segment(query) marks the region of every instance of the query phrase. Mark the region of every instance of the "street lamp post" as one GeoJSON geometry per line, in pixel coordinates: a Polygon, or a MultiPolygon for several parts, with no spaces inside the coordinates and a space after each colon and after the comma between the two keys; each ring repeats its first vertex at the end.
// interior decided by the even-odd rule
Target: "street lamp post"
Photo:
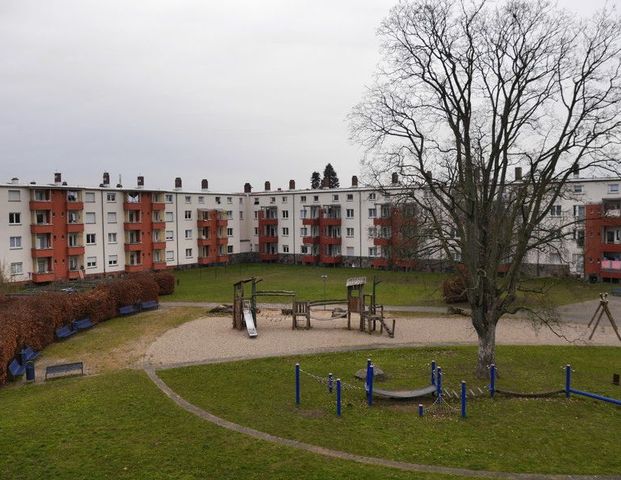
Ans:
{"type": "MultiPolygon", "coordinates": [[[[323,281],[323,298],[324,302],[326,301],[326,283],[328,276],[329,275],[325,274],[321,276],[321,277],[323,281]]],[[[325,303],[324,304],[324,310],[326,310],[326,306],[325,303]]]]}

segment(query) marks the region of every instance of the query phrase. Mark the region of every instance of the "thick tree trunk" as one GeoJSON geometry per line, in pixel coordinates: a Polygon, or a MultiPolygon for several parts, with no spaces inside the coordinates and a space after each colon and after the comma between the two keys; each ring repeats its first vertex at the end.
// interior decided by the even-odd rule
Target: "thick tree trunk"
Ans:
{"type": "Polygon", "coordinates": [[[478,336],[478,355],[476,369],[476,376],[479,378],[487,378],[489,375],[489,365],[495,362],[496,332],[496,327],[498,319],[493,309],[487,306],[479,306],[472,309],[472,321],[478,336]]]}

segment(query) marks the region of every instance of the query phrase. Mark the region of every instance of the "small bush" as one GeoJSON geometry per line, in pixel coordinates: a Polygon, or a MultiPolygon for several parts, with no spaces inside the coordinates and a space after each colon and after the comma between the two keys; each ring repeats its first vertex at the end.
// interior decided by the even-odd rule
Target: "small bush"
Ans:
{"type": "Polygon", "coordinates": [[[175,278],[173,274],[169,272],[162,271],[154,274],[155,280],[159,286],[159,295],[169,295],[174,293],[175,285],[175,278]]]}
{"type": "Polygon", "coordinates": [[[458,275],[445,279],[442,285],[443,289],[443,293],[444,299],[446,303],[462,303],[467,301],[467,296],[466,287],[464,281],[462,277],[458,275]]]}

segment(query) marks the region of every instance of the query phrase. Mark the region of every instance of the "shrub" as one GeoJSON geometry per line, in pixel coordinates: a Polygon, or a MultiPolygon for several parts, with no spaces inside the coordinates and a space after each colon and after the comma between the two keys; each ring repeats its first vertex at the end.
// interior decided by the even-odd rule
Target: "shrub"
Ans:
{"type": "Polygon", "coordinates": [[[162,271],[154,274],[155,279],[159,286],[159,295],[169,295],[174,293],[175,285],[175,278],[173,274],[169,272],[162,271]]]}
{"type": "Polygon", "coordinates": [[[467,301],[467,296],[466,287],[463,279],[460,275],[456,275],[445,279],[442,286],[443,288],[443,293],[444,299],[446,303],[462,303],[467,301]]]}

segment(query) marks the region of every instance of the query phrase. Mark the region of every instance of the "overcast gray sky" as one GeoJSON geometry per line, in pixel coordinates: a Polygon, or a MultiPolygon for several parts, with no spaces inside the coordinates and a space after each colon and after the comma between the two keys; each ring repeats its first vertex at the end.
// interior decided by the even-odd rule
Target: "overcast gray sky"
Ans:
{"type": "MultiPolygon", "coordinates": [[[[285,187],[292,177],[299,187],[308,187],[311,172],[332,163],[345,187],[360,170],[361,149],[349,142],[345,117],[369,83],[379,57],[376,28],[396,0],[264,0],[256,1],[160,0],[0,0],[0,182],[16,176],[25,181],[50,182],[54,171],[60,171],[70,184],[98,185],[104,170],[110,171],[114,183],[121,173],[124,186],[134,185],[136,175],[146,175],[146,186],[170,188],[176,175],[182,177],[186,188],[199,188],[201,178],[208,178],[212,190],[240,191],[246,180],[260,190],[265,180],[271,180],[272,188],[285,187]]],[[[604,5],[606,0],[558,0],[558,4],[585,15],[604,5]]]]}

